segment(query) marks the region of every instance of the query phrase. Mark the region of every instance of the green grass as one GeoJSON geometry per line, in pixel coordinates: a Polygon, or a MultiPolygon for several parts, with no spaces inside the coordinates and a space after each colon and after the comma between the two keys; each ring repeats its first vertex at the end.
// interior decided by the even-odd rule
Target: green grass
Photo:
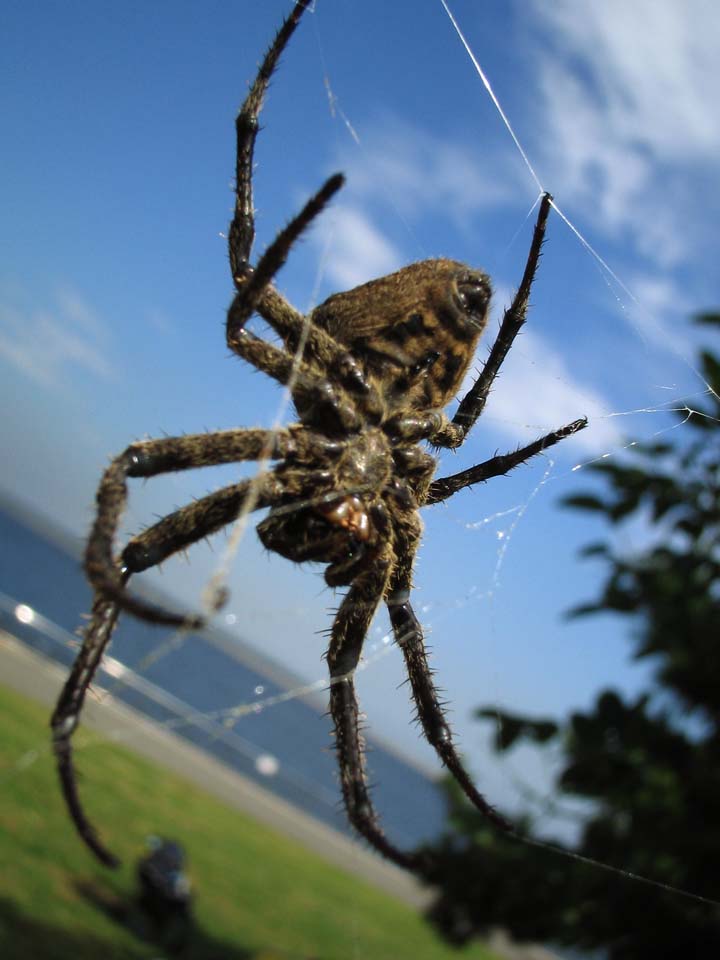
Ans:
{"type": "Polygon", "coordinates": [[[342,871],[328,865],[293,842],[216,801],[191,784],[165,772],[114,745],[102,744],[78,751],[77,759],[84,776],[81,788],[88,810],[125,864],[118,872],[97,866],[75,834],[63,807],[48,746],[47,710],[0,687],[0,958],[44,960],[111,960],[159,957],[158,947],[137,938],[126,925],[112,918],[113,908],[131,901],[135,885],[133,867],[147,835],[159,831],[181,841],[186,850],[196,897],[197,936],[182,957],[191,960],[366,960],[450,960],[490,960],[491,954],[478,945],[458,952],[444,946],[420,917],[399,902],[342,871]]]}

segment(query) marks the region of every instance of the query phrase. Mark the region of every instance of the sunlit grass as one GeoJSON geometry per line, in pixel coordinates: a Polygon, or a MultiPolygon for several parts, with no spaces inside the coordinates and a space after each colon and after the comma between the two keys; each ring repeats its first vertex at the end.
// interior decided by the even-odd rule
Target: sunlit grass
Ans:
{"type": "Polygon", "coordinates": [[[97,744],[79,752],[83,792],[88,809],[125,863],[118,872],[98,867],[73,832],[59,795],[48,741],[47,710],[0,687],[0,955],[3,960],[69,958],[76,960],[159,957],[158,947],[138,939],[124,923],[112,917],[131,901],[135,887],[134,866],[147,834],[161,833],[180,841],[186,850],[196,896],[197,937],[183,956],[195,960],[261,960],[354,958],[432,960],[455,957],[465,960],[488,960],[492,955],[477,945],[459,952],[445,948],[421,918],[403,904],[321,860],[293,842],[216,801],[196,787],[113,745],[97,744]]]}

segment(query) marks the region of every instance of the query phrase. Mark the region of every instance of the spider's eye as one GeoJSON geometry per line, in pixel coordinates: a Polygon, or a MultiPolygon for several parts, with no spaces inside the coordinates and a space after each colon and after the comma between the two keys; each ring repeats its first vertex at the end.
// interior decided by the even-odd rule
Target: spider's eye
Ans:
{"type": "Polygon", "coordinates": [[[478,317],[484,317],[491,297],[491,288],[488,280],[480,278],[460,281],[457,284],[456,301],[463,311],[478,317]]]}

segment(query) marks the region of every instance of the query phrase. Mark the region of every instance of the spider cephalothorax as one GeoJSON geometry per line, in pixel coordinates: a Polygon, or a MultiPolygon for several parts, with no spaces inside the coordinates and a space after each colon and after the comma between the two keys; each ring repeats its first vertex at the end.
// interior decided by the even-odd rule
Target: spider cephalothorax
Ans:
{"type": "MultiPolygon", "coordinates": [[[[327,656],[330,678],[330,701],[343,797],[350,822],[377,850],[400,865],[422,873],[423,857],[398,850],[382,831],[370,798],[353,676],[377,605],[384,602],[405,661],[412,695],[425,736],[475,806],[503,830],[512,829],[475,788],[457,753],[428,666],[421,627],[410,605],[413,566],[422,530],[419,510],[474,484],[506,472],[585,426],[579,419],[512,453],[495,457],[455,475],[432,479],[437,463],[426,447],[458,447],[481,414],[494,379],[525,317],[552,199],[543,195],[524,275],[483,368],[450,421],[442,411],[459,390],[487,320],[491,289],[487,275],[448,258],[423,261],[326,300],[306,318],[271,285],[293,244],[344,183],[341,174],[331,177],[273,242],[254,267],[250,264],[254,235],[252,169],[259,114],[269,80],[308,3],[298,2],[275,36],[237,118],[236,210],[229,232],[230,263],[236,292],[227,314],[227,344],[235,354],[290,389],[299,421],[278,430],[242,429],[135,443],[114,459],[102,477],[97,494],[97,514],[86,548],[85,568],[96,595],[81,649],[52,716],[54,745],[65,798],[80,835],[99,858],[110,866],[118,862],[99,840],[79,801],[70,745],[86,694],[122,609],[147,620],[189,628],[201,626],[205,616],[184,615],[157,607],[127,591],[128,579],[224,527],[246,511],[270,508],[257,530],[265,546],[295,562],[314,561],[324,564],[327,584],[348,587],[332,626],[327,656]],[[131,540],[116,558],[114,540],[127,497],[127,479],[245,460],[271,461],[273,467],[176,510],[131,540]],[[280,337],[283,346],[275,346],[246,329],[254,312],[263,317],[280,337]]],[[[219,607],[226,593],[218,588],[208,606],[219,607]]]]}

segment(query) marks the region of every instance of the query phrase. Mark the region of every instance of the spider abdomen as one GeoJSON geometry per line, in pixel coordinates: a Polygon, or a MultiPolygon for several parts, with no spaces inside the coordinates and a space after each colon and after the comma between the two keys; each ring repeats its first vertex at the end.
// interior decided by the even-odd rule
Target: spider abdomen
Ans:
{"type": "Polygon", "coordinates": [[[454,260],[439,258],[411,264],[392,274],[330,297],[312,312],[311,318],[314,324],[326,330],[338,341],[350,347],[353,357],[371,373],[383,396],[393,408],[418,409],[443,409],[459,388],[487,319],[492,286],[487,275],[454,260]]]}

